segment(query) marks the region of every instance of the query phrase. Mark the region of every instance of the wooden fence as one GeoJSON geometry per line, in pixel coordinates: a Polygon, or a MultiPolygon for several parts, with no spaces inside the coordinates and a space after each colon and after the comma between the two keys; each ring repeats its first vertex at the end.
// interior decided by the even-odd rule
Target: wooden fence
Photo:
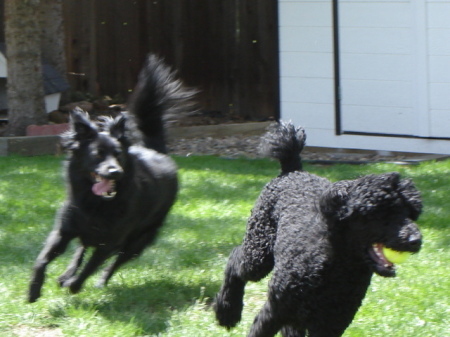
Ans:
{"type": "Polygon", "coordinates": [[[148,52],[152,52],[164,57],[167,63],[175,67],[186,84],[200,89],[199,102],[204,110],[237,115],[244,119],[261,120],[279,116],[278,42],[277,0],[105,0],[64,0],[64,10],[69,79],[74,89],[95,94],[120,95],[125,98],[134,87],[138,73],[148,52]]]}

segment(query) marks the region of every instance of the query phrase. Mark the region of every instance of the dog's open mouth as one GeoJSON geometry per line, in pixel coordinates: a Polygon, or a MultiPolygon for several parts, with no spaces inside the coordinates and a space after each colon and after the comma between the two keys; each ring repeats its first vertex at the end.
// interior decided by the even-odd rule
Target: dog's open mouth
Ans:
{"type": "Polygon", "coordinates": [[[396,272],[395,268],[395,264],[388,260],[388,259],[383,252],[384,245],[380,243],[377,243],[372,245],[368,252],[371,259],[374,263],[375,270],[379,275],[387,277],[391,277],[395,276],[396,272]]]}
{"type": "Polygon", "coordinates": [[[116,185],[116,184],[115,180],[111,179],[107,179],[102,177],[101,176],[94,173],[92,173],[93,177],[95,181],[94,185],[92,187],[92,192],[96,195],[100,196],[106,199],[110,199],[114,197],[117,193],[115,189],[116,185]]]}

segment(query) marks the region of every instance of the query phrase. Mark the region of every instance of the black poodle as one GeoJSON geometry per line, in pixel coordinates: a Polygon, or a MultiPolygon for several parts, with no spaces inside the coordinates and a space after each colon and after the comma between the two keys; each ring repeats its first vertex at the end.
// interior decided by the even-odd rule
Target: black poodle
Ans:
{"type": "Polygon", "coordinates": [[[386,277],[395,277],[395,265],[384,256],[383,246],[397,251],[418,252],[422,243],[422,236],[415,222],[421,212],[422,206],[420,195],[410,180],[401,180],[398,173],[364,176],[358,179],[332,182],[324,178],[302,171],[300,154],[306,138],[303,128],[295,128],[291,123],[280,123],[263,137],[266,152],[281,163],[281,174],[265,186],[252,211],[243,243],[232,251],[225,272],[224,282],[216,298],[214,309],[220,325],[231,328],[240,321],[246,282],[260,280],[274,270],[269,284],[268,299],[255,319],[248,336],[254,337],[273,336],[281,330],[283,337],[340,337],[351,322],[367,291],[373,272],[386,277]]]}

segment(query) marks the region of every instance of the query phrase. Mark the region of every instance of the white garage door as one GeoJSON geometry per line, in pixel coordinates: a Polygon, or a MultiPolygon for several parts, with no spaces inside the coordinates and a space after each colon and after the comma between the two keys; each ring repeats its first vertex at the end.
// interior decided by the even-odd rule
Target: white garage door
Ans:
{"type": "Polygon", "coordinates": [[[343,0],[338,2],[340,93],[340,112],[341,132],[345,134],[362,134],[425,137],[450,137],[450,21],[450,1],[407,0],[403,1],[367,1],[343,0]]]}

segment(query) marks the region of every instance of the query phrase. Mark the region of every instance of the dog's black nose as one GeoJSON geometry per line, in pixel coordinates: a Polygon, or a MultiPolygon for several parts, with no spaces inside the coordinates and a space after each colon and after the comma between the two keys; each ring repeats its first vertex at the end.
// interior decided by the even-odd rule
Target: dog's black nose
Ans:
{"type": "Polygon", "coordinates": [[[419,250],[422,244],[422,235],[419,233],[415,233],[417,234],[412,234],[408,239],[408,244],[410,247],[411,248],[415,250],[419,250]]]}
{"type": "Polygon", "coordinates": [[[109,166],[107,169],[108,176],[110,179],[114,179],[118,178],[122,175],[123,171],[122,169],[116,166],[109,166]]]}

